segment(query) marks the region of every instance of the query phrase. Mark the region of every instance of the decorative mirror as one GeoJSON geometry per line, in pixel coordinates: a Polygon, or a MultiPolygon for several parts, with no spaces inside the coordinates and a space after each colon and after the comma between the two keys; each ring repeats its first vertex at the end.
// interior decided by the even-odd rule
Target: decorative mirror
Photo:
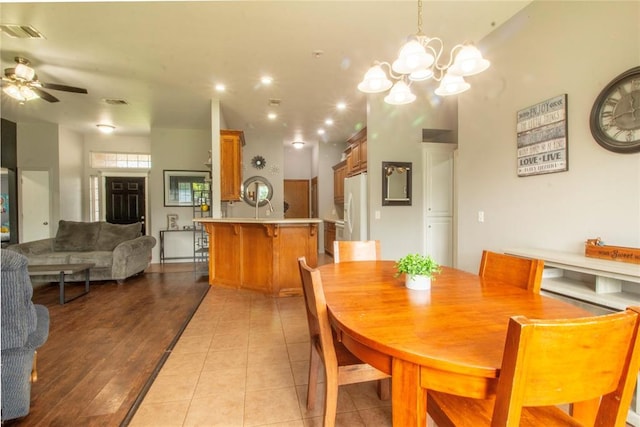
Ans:
{"type": "Polygon", "coordinates": [[[410,206],[412,203],[412,175],[411,170],[412,166],[412,162],[382,162],[382,205],[387,206],[396,206],[403,205],[410,206]]]}
{"type": "Polygon", "coordinates": [[[243,200],[251,206],[256,207],[256,200],[260,201],[258,205],[260,207],[267,205],[266,199],[270,201],[273,196],[273,187],[267,178],[260,176],[254,176],[245,180],[242,185],[241,192],[243,200]]]}

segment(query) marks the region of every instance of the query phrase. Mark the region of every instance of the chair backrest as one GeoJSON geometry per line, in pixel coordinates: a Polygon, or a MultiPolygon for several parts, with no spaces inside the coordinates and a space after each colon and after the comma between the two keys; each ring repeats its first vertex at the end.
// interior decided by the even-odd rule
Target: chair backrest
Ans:
{"type": "Polygon", "coordinates": [[[366,241],[334,241],[334,252],[333,257],[335,263],[351,261],[369,261],[381,259],[380,250],[380,242],[377,240],[368,240],[366,241]]]}
{"type": "Polygon", "coordinates": [[[522,406],[547,406],[592,400],[602,396],[595,426],[624,426],[627,412],[631,402],[639,366],[640,354],[638,336],[640,307],[632,307],[626,311],[607,315],[575,319],[549,320],[532,320],[522,316],[512,317],[509,322],[492,421],[492,426],[517,426],[520,422],[522,406]]]}
{"type": "Polygon", "coordinates": [[[305,257],[300,257],[298,260],[299,268],[302,284],[310,336],[312,344],[321,346],[321,355],[325,365],[325,369],[337,369],[338,364],[333,339],[332,331],[329,320],[327,311],[326,302],[323,290],[321,276],[319,271],[308,266],[305,257]]]}
{"type": "Polygon", "coordinates": [[[540,289],[544,265],[544,261],[539,259],[532,259],[509,255],[484,250],[482,256],[479,271],[481,277],[497,280],[518,286],[534,293],[539,293],[540,289]]]}

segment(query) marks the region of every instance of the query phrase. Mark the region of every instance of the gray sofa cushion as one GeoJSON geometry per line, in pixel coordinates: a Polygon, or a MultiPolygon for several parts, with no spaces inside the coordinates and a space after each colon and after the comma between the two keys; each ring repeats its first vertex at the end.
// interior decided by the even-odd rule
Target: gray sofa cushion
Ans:
{"type": "Polygon", "coordinates": [[[53,245],[54,251],[89,251],[94,250],[100,229],[101,225],[99,222],[80,222],[60,220],[57,233],[53,245]]]}
{"type": "Polygon", "coordinates": [[[141,232],[142,224],[139,222],[131,224],[114,224],[103,222],[100,225],[100,229],[95,247],[95,250],[100,251],[113,251],[117,245],[125,241],[134,239],[141,236],[141,232]]]}
{"type": "Polygon", "coordinates": [[[95,264],[93,268],[106,268],[111,269],[113,262],[113,251],[93,251],[91,252],[78,253],[70,254],[68,261],[70,263],[91,263],[95,264]]]}

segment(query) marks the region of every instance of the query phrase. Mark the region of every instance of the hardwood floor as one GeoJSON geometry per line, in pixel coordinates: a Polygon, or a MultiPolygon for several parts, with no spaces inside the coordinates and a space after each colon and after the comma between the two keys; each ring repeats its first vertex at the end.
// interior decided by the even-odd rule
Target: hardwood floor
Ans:
{"type": "MultiPolygon", "coordinates": [[[[51,322],[48,341],[38,351],[38,381],[32,385],[30,414],[26,417],[5,424],[20,426],[117,426],[128,421],[132,407],[155,374],[160,361],[166,359],[177,336],[185,326],[209,289],[206,276],[195,278],[191,264],[187,264],[189,268],[182,266],[151,267],[145,274],[129,279],[122,285],[112,282],[92,282],[90,293],[64,305],[58,305],[58,284],[47,285],[34,289],[33,302],[48,306],[51,322]]],[[[67,298],[83,290],[84,283],[68,285],[67,298]]]]}

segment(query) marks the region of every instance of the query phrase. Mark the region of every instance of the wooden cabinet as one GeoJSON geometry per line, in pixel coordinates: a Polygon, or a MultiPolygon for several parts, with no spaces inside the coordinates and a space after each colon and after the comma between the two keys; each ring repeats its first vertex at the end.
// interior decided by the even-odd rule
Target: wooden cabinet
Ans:
{"type": "Polygon", "coordinates": [[[333,246],[336,239],[336,226],[334,222],[326,221],[324,223],[324,250],[326,254],[333,256],[333,246]]]}
{"type": "Polygon", "coordinates": [[[347,167],[347,176],[353,176],[367,171],[367,137],[366,128],[364,128],[347,141],[348,147],[346,151],[347,167]]]}
{"type": "Polygon", "coordinates": [[[347,165],[346,160],[333,166],[334,174],[334,204],[344,204],[344,179],[347,175],[347,165]]]}
{"type": "Polygon", "coordinates": [[[241,200],[242,170],[242,148],[245,144],[243,131],[233,130],[220,130],[220,181],[221,201],[234,201],[241,200]]]}

